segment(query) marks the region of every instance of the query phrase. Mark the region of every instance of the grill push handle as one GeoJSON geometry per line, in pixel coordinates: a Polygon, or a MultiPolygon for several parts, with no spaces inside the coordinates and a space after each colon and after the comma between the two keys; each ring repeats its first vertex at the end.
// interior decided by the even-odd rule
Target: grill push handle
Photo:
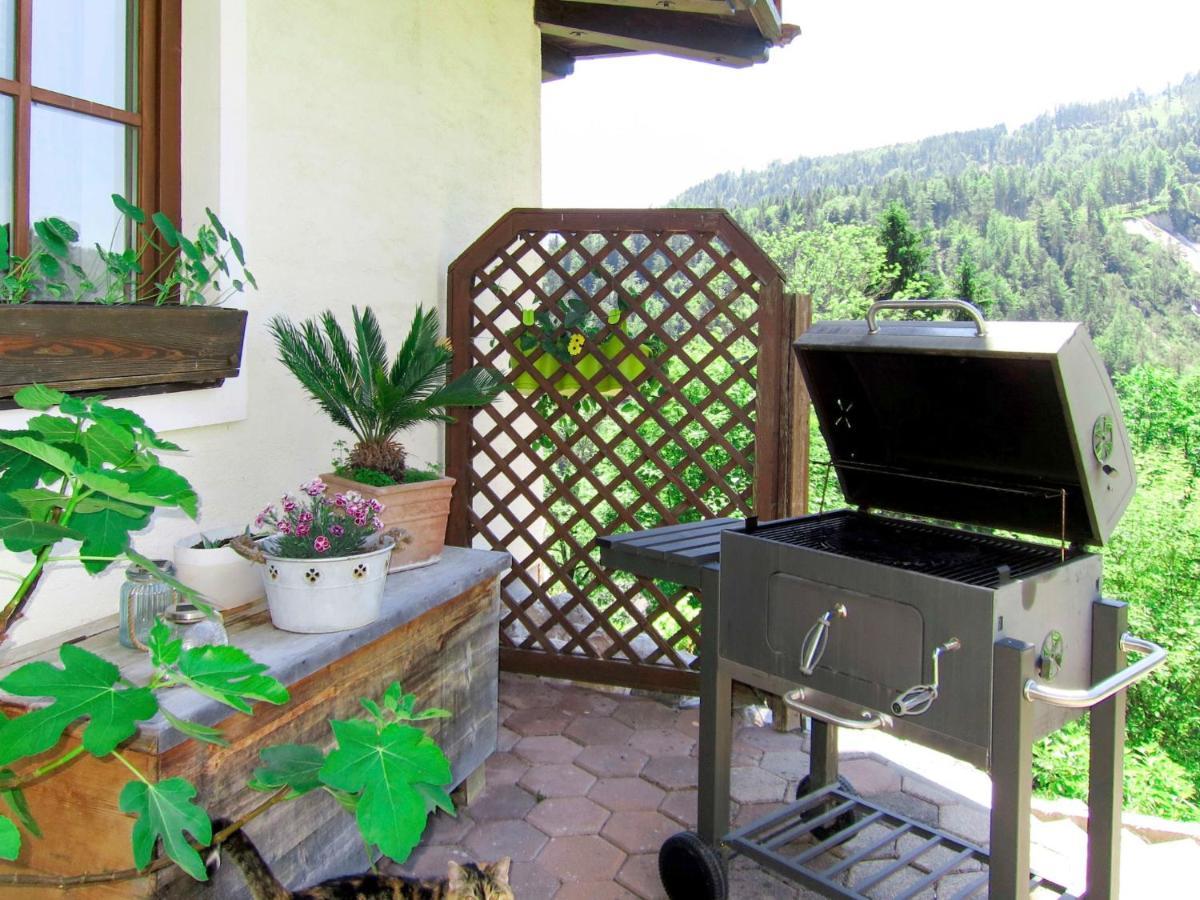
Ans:
{"type": "Polygon", "coordinates": [[[804,689],[796,689],[786,693],[783,697],[784,703],[791,708],[803,714],[836,726],[859,730],[867,730],[888,726],[892,723],[887,716],[873,710],[863,709],[859,712],[860,718],[851,718],[813,705],[806,700],[804,689]]]}
{"type": "Polygon", "coordinates": [[[1121,637],[1121,649],[1127,652],[1139,652],[1145,654],[1143,658],[1108,677],[1087,689],[1071,689],[1055,688],[1038,682],[1034,679],[1029,679],[1024,686],[1024,698],[1029,701],[1040,700],[1055,706],[1071,708],[1090,708],[1109,698],[1142,679],[1165,662],[1168,651],[1159,645],[1126,632],[1121,637]]]}
{"type": "Polygon", "coordinates": [[[884,309],[905,310],[958,310],[966,313],[974,321],[977,337],[986,336],[986,324],[980,309],[967,301],[956,299],[944,300],[914,300],[910,301],[890,300],[877,301],[869,308],[865,316],[868,334],[876,334],[879,330],[876,320],[877,312],[884,309]]]}

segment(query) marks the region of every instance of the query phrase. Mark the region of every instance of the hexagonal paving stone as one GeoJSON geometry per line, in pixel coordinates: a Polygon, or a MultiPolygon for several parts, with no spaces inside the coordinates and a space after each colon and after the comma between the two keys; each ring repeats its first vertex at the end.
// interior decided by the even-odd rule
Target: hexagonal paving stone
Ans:
{"type": "Polygon", "coordinates": [[[580,797],[564,797],[545,800],[535,806],[525,820],[552,837],[598,833],[610,815],[610,811],[588,798],[580,797]]]}
{"type": "Polygon", "coordinates": [[[730,769],[730,792],[732,799],[739,803],[752,803],[782,801],[785,797],[787,780],[759,767],[739,766],[730,769]]]}
{"type": "MultiPolygon", "coordinates": [[[[924,877],[924,873],[907,865],[867,890],[868,896],[884,900],[901,895],[924,877]]],[[[852,867],[846,881],[857,890],[860,884],[893,864],[891,860],[870,860],[858,864],[852,867]]],[[[914,900],[934,900],[936,891],[931,887],[915,895],[914,900]]]]}
{"type": "Polygon", "coordinates": [[[384,871],[393,872],[417,878],[445,878],[448,874],[450,861],[462,864],[475,861],[469,851],[458,845],[439,845],[427,847],[418,847],[402,866],[386,860],[383,865],[384,871]]]}
{"type": "Polygon", "coordinates": [[[510,884],[516,897],[526,900],[554,900],[559,894],[561,882],[555,876],[548,872],[536,862],[517,862],[512,863],[510,874],[510,884]]]}
{"type": "Polygon", "coordinates": [[[873,796],[872,800],[887,810],[930,825],[937,826],[940,811],[937,806],[926,801],[903,792],[888,792],[873,796]]]}
{"type": "MultiPolygon", "coordinates": [[[[912,861],[912,865],[924,872],[929,872],[942,867],[951,861],[957,854],[946,846],[938,845],[926,851],[912,861]]],[[[925,839],[913,834],[904,834],[896,843],[896,855],[903,855],[913,851],[925,843],[925,839]]],[[[968,858],[954,867],[953,872],[969,872],[981,870],[981,865],[976,859],[968,858]]],[[[1035,866],[1035,871],[1039,871],[1035,866]]]]}
{"type": "Polygon", "coordinates": [[[988,844],[990,833],[990,815],[988,810],[962,803],[953,803],[941,807],[939,817],[939,827],[962,837],[985,848],[988,844]]]}
{"type": "Polygon", "coordinates": [[[587,882],[611,881],[625,860],[626,854],[599,835],[552,837],[539,856],[538,865],[564,882],[582,881],[587,882]]]}
{"type": "Polygon", "coordinates": [[[866,796],[901,791],[901,774],[899,770],[877,759],[862,758],[843,761],[839,767],[841,774],[847,778],[860,795],[866,796]]]}
{"type": "Polygon", "coordinates": [[[766,770],[786,779],[793,779],[798,780],[809,774],[810,759],[808,754],[795,751],[769,751],[762,754],[759,764],[766,770]]]}
{"type": "Polygon", "coordinates": [[[517,785],[503,785],[494,788],[489,786],[481,797],[468,807],[471,818],[478,823],[507,819],[523,819],[536,802],[532,794],[517,785]]]}
{"type": "Polygon", "coordinates": [[[793,750],[798,751],[804,749],[799,732],[780,732],[769,726],[744,726],[736,733],[735,740],[741,740],[763,751],[779,750],[784,751],[793,750]]]}
{"type": "Polygon", "coordinates": [[[575,718],[566,729],[564,734],[580,744],[589,746],[613,744],[624,745],[634,734],[634,730],[608,716],[591,716],[583,715],[575,718]]]}
{"type": "Polygon", "coordinates": [[[562,764],[571,763],[582,749],[578,744],[559,734],[552,735],[535,735],[522,738],[513,749],[513,753],[532,764],[562,764]]]}
{"type": "Polygon", "coordinates": [[[612,745],[601,745],[594,747],[590,747],[575,759],[575,764],[599,777],[633,777],[641,773],[649,759],[649,755],[643,751],[635,748],[612,745]]]}
{"type": "Polygon", "coordinates": [[[521,736],[542,735],[558,735],[562,733],[571,720],[571,716],[562,710],[550,708],[519,709],[510,715],[505,723],[507,727],[521,736]]]}
{"type": "Polygon", "coordinates": [[[690,756],[675,756],[662,756],[651,759],[643,769],[640,776],[667,790],[697,787],[697,760],[690,756]]]}
{"type": "Polygon", "coordinates": [[[508,751],[515,745],[520,738],[516,733],[502,725],[498,730],[497,741],[497,749],[501,751],[508,751]]]}
{"type": "Polygon", "coordinates": [[[585,795],[596,780],[593,775],[573,765],[551,764],[531,767],[518,784],[539,798],[547,798],[585,795]]]}
{"type": "Polygon", "coordinates": [[[619,884],[623,885],[643,900],[666,900],[666,894],[659,876],[657,852],[629,856],[617,874],[616,879],[619,884]]]}
{"type": "Polygon", "coordinates": [[[652,728],[673,728],[677,719],[677,710],[673,707],[663,703],[652,700],[633,700],[622,704],[613,714],[614,718],[635,729],[652,728]]]}
{"type": "Polygon", "coordinates": [[[660,806],[659,811],[669,816],[686,828],[695,829],[697,822],[698,800],[696,788],[669,791],[660,806]]]}
{"type": "Polygon", "coordinates": [[[564,694],[541,679],[534,677],[501,677],[501,695],[503,702],[518,710],[536,708],[548,708],[560,706],[564,694]]]}
{"type": "Polygon", "coordinates": [[[729,896],[733,898],[760,898],[774,900],[820,900],[820,895],[797,886],[776,876],[752,860],[739,855],[734,857],[730,864],[729,877],[729,896]]]}
{"type": "Polygon", "coordinates": [[[513,753],[505,752],[495,752],[485,762],[486,783],[488,787],[515,784],[529,767],[529,763],[513,753]]]}
{"type": "Polygon", "coordinates": [[[597,691],[574,688],[563,691],[563,698],[558,707],[567,712],[576,715],[597,715],[606,716],[610,715],[617,709],[619,704],[617,699],[597,691]]]}
{"type": "Polygon", "coordinates": [[[737,828],[741,828],[775,813],[783,809],[787,805],[782,802],[758,802],[739,805],[735,812],[731,812],[732,824],[737,828]]]}
{"type": "Polygon", "coordinates": [[[677,823],[658,812],[640,811],[624,811],[613,813],[601,831],[601,835],[629,854],[648,853],[656,853],[666,839],[680,830],[677,823]]]}
{"type": "Polygon", "coordinates": [[[555,896],[553,900],[640,900],[639,896],[613,881],[605,882],[566,882],[555,896]]]}
{"type": "Polygon", "coordinates": [[[588,793],[589,798],[610,810],[639,810],[652,811],[657,809],[665,796],[664,790],[643,779],[635,777],[625,778],[605,778],[598,780],[588,793]]]}
{"type": "Polygon", "coordinates": [[[548,840],[545,834],[524,821],[499,820],[478,825],[467,837],[464,844],[479,860],[494,861],[506,856],[515,860],[532,861],[548,840]]]}
{"type": "Polygon", "coordinates": [[[693,738],[673,728],[653,728],[637,730],[629,740],[629,744],[645,751],[652,757],[667,755],[687,755],[695,744],[693,738]]]}
{"type": "Polygon", "coordinates": [[[692,737],[698,738],[699,730],[699,718],[700,712],[698,707],[681,708],[677,713],[675,728],[692,737]]]}

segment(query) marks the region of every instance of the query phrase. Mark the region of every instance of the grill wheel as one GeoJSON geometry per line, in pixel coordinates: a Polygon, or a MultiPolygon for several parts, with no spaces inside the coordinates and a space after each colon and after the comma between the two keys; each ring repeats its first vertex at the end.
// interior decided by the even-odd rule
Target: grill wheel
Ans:
{"type": "Polygon", "coordinates": [[[671,836],[661,846],[658,857],[660,879],[670,900],[726,900],[728,893],[726,876],[718,854],[694,832],[684,831],[671,836]]]}
{"type": "MultiPolygon", "coordinates": [[[[850,810],[840,815],[829,824],[818,826],[812,830],[813,835],[821,842],[831,836],[848,828],[856,822],[858,818],[857,810],[850,810]]],[[[810,776],[805,775],[800,781],[797,787],[795,799],[800,799],[813,790],[810,786],[810,776]]],[[[821,803],[812,809],[804,812],[801,816],[802,820],[807,821],[819,815],[829,808],[829,804],[821,803]]],[[[839,787],[846,793],[856,797],[861,796],[845,776],[839,775],[838,780],[839,787]]]]}

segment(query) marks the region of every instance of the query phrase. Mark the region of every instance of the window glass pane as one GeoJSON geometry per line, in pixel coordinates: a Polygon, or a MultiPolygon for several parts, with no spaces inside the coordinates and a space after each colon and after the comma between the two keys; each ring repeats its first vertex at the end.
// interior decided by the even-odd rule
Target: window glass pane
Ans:
{"type": "Polygon", "coordinates": [[[61,93],[119,108],[130,108],[127,99],[132,92],[127,77],[128,59],[136,54],[136,49],[128,39],[131,0],[33,0],[33,19],[32,76],[34,85],[61,93]]]}
{"type": "Polygon", "coordinates": [[[133,130],[121,124],[33,103],[31,121],[30,223],[52,216],[64,219],[78,231],[81,257],[76,260],[91,274],[98,274],[99,267],[94,248],[97,243],[104,248],[123,249],[126,245],[122,219],[112,202],[111,194],[118,193],[128,197],[134,196],[131,173],[133,130]]]}
{"type": "Polygon", "coordinates": [[[11,97],[0,95],[0,224],[7,226],[12,223],[13,209],[13,101],[11,97]]]}
{"type": "Polygon", "coordinates": [[[16,0],[0,0],[0,77],[15,78],[15,32],[16,28],[15,15],[16,0]]]}

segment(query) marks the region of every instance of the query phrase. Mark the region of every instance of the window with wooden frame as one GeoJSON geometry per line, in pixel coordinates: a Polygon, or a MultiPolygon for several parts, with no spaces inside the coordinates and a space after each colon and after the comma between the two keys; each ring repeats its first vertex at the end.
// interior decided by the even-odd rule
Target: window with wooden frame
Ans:
{"type": "MultiPolygon", "coordinates": [[[[94,245],[119,250],[128,245],[127,223],[109,198],[117,193],[144,209],[163,212],[173,223],[180,221],[181,0],[0,0],[0,202],[13,254],[23,256],[31,250],[33,222],[52,216],[63,219],[77,231],[82,264],[94,245]]],[[[242,310],[169,306],[36,303],[0,306],[0,407],[22,386],[36,381],[66,390],[129,394],[211,385],[238,373],[246,315],[242,310]]],[[[143,270],[152,272],[160,260],[143,258],[143,270]]]]}
{"type": "Polygon", "coordinates": [[[178,221],[180,201],[180,0],[0,0],[0,207],[9,212],[11,244],[18,255],[28,251],[32,221],[49,216],[61,217],[79,231],[81,247],[109,246],[122,223],[109,195],[116,193],[178,221]]]}

